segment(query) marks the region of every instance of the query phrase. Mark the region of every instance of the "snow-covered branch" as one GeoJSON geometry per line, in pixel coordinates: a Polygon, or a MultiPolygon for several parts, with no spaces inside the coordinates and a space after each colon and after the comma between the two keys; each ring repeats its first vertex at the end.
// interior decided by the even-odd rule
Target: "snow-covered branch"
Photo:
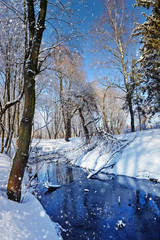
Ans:
{"type": "Polygon", "coordinates": [[[24,92],[24,90],[22,90],[22,92],[20,94],[15,100],[8,102],[3,106],[2,106],[0,102],[1,109],[0,114],[1,117],[3,114],[4,114],[7,109],[11,107],[17,103],[22,99],[24,92]]]}
{"type": "Polygon", "coordinates": [[[110,156],[106,163],[104,164],[96,170],[90,173],[87,177],[88,178],[90,178],[100,172],[104,169],[106,169],[106,168],[114,166],[115,163],[113,163],[109,165],[110,162],[112,161],[113,157],[123,149],[132,142],[135,141],[133,140],[137,137],[137,133],[132,139],[126,142],[122,145],[118,147],[119,148],[115,150],[110,156]]]}

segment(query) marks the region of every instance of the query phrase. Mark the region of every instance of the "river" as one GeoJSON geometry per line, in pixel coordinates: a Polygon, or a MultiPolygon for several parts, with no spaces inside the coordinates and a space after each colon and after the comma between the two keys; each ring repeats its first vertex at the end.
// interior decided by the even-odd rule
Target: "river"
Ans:
{"type": "Polygon", "coordinates": [[[47,162],[43,163],[39,162],[33,169],[40,168],[37,177],[37,185],[36,189],[39,201],[40,201],[47,213],[54,222],[58,222],[66,231],[61,233],[64,240],[107,240],[111,239],[122,240],[160,240],[160,184],[148,181],[149,180],[141,180],[120,176],[106,176],[106,180],[91,179],[87,179],[87,173],[81,169],[64,163],[47,162]],[[44,187],[44,182],[49,182],[53,184],[61,184],[60,188],[54,191],[50,192],[44,187]]]}

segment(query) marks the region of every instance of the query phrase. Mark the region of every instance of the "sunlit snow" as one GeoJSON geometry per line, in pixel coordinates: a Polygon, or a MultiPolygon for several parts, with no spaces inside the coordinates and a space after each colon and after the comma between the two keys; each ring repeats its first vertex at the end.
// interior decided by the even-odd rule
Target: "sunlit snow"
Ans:
{"type": "MultiPolygon", "coordinates": [[[[53,222],[52,222],[47,214],[36,198],[29,193],[25,195],[23,203],[19,204],[8,200],[6,196],[6,188],[10,166],[11,166],[11,162],[7,155],[1,153],[0,158],[0,177],[1,187],[0,196],[1,200],[0,211],[0,223],[1,239],[6,240],[13,240],[30,239],[39,240],[44,239],[51,240],[61,239],[61,237],[57,235],[58,229],[57,225],[53,222]]],[[[117,136],[118,139],[134,139],[127,146],[116,154],[111,161],[112,168],[103,169],[103,176],[105,176],[104,172],[113,174],[130,176],[131,177],[160,181],[160,163],[159,159],[160,153],[160,132],[159,128],[154,130],[148,130],[135,133],[126,134],[117,136]]],[[[57,155],[56,162],[60,159],[64,161],[69,161],[73,164],[85,168],[88,173],[90,173],[98,169],[107,162],[110,156],[109,152],[103,152],[101,146],[103,145],[91,141],[90,145],[85,145],[83,141],[79,138],[70,139],[70,142],[66,142],[62,139],[56,140],[44,140],[38,141],[34,140],[32,144],[33,150],[31,157],[36,158],[34,157],[43,155],[43,158],[52,160],[53,153],[57,155]]],[[[119,219],[116,227],[119,228],[119,224],[124,226],[122,220],[119,219]]],[[[132,185],[132,178],[129,178],[125,184],[132,185]]],[[[86,188],[83,189],[86,194],[90,194],[90,191],[86,188]]],[[[120,205],[121,201],[120,197],[116,200],[120,205]]],[[[145,188],[145,182],[142,187],[145,188]]]]}
{"type": "MultiPolygon", "coordinates": [[[[121,175],[125,175],[130,177],[146,179],[155,179],[160,182],[160,160],[160,129],[152,129],[135,133],[123,134],[115,137],[119,139],[127,139],[128,141],[134,139],[131,143],[126,146],[123,150],[118,152],[114,157],[110,163],[111,164],[115,164],[113,168],[109,168],[104,171],[106,172],[121,175]]],[[[111,153],[103,152],[100,145],[98,145],[92,148],[92,141],[90,146],[86,147],[80,138],[73,138],[70,142],[66,142],[62,139],[58,140],[41,140],[38,145],[45,153],[47,148],[50,153],[51,157],[52,151],[56,152],[64,156],[69,161],[73,164],[84,168],[91,172],[98,169],[107,163],[111,153]],[[89,151],[86,149],[90,148],[89,151]]]]}
{"type": "Polygon", "coordinates": [[[30,240],[40,240],[44,239],[51,240],[55,240],[62,239],[59,234],[59,227],[56,223],[52,222],[37,199],[31,194],[27,193],[24,199],[23,203],[19,203],[8,200],[6,196],[6,188],[7,180],[9,172],[10,160],[6,154],[0,154],[0,180],[1,184],[0,199],[0,240],[21,240],[25,239],[30,240]]]}

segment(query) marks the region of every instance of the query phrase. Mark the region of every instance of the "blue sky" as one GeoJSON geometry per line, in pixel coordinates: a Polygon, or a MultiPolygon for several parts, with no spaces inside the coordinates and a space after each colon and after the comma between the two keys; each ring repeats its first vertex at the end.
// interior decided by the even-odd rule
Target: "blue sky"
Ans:
{"type": "MultiPolygon", "coordinates": [[[[90,0],[78,0],[80,1],[76,1],[75,6],[79,12],[79,16],[85,21],[81,24],[81,31],[85,33],[86,32],[87,32],[94,23],[95,19],[100,18],[103,12],[101,0],[94,0],[96,1],[90,0]]],[[[96,79],[98,75],[102,75],[102,72],[100,73],[97,68],[93,65],[94,59],[98,58],[97,57],[97,54],[90,51],[92,43],[92,39],[88,39],[90,40],[86,40],[86,44],[83,49],[83,54],[82,54],[84,61],[84,66],[86,74],[86,79],[87,81],[91,81],[96,80],[96,79]]],[[[137,3],[136,2],[135,0],[127,0],[127,6],[130,10],[132,9],[137,12],[138,18],[139,16],[138,22],[142,22],[145,20],[143,16],[142,18],[141,12],[148,11],[143,8],[133,8],[133,4],[137,3]]],[[[109,70],[106,71],[111,72],[113,75],[113,70],[109,71],[109,70]]],[[[115,78],[117,74],[118,73],[115,73],[115,78]]]]}
{"type": "MultiPolygon", "coordinates": [[[[85,33],[90,30],[91,26],[93,25],[95,20],[101,16],[103,11],[102,7],[101,0],[94,0],[96,1],[89,0],[85,1],[81,0],[78,0],[76,4],[79,10],[79,13],[82,19],[84,19],[83,25],[82,23],[81,26],[81,31],[85,33]]],[[[86,74],[86,79],[87,81],[91,81],[95,80],[96,71],[95,66],[92,65],[93,63],[94,58],[95,54],[91,52],[90,39],[85,41],[85,45],[83,49],[83,54],[82,54],[84,61],[84,66],[86,74]]]]}
{"type": "MultiPolygon", "coordinates": [[[[81,24],[77,26],[79,29],[81,33],[85,34],[92,28],[90,27],[94,25],[94,21],[102,16],[103,12],[102,3],[103,0],[73,0],[72,3],[73,8],[74,6],[74,12],[77,14],[77,18],[75,17],[76,15],[74,15],[73,19],[73,23],[77,21],[82,20],[81,24]]],[[[93,49],[93,39],[89,38],[89,35],[87,39],[86,37],[83,44],[79,43],[78,42],[75,38],[73,38],[73,45],[71,39],[70,46],[74,49],[72,50],[80,51],[78,52],[82,55],[84,62],[84,68],[86,75],[86,80],[91,82],[92,81],[97,80],[97,76],[101,77],[104,73],[103,72],[98,70],[94,64],[93,64],[98,57],[99,53],[91,52],[91,49],[93,49]],[[82,49],[83,51],[80,50],[82,49]]],[[[66,36],[72,33],[73,28],[66,24],[65,26],[59,26],[57,22],[51,20],[51,21],[55,28],[60,29],[61,29],[62,33],[62,35],[66,36]]],[[[52,26],[50,24],[46,23],[48,26],[48,31],[44,31],[44,37],[45,41],[47,40],[49,47],[51,42],[57,34],[52,34],[53,30],[52,26]]],[[[105,69],[105,71],[105,76],[112,76],[113,80],[118,74],[121,75],[113,70],[107,70],[107,74],[105,69]]],[[[134,0],[126,0],[127,4],[127,8],[130,10],[132,9],[134,10],[132,5],[137,2],[134,0]]],[[[134,12],[138,12],[139,17],[140,16],[142,11],[144,11],[144,9],[136,7],[134,12]]],[[[62,20],[66,21],[65,17],[65,13],[62,17],[62,20]]],[[[55,9],[53,9],[53,14],[55,14],[55,9]]],[[[81,42],[81,38],[80,40],[79,42],[81,42]]],[[[144,22],[144,17],[143,20],[144,22]]],[[[137,48],[138,50],[138,45],[137,48]]],[[[102,55],[101,58],[102,60],[102,55]]]]}

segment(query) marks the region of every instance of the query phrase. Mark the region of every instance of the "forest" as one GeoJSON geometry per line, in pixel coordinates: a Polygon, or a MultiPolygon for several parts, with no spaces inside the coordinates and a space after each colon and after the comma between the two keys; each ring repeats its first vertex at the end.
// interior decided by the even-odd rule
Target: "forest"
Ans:
{"type": "Polygon", "coordinates": [[[148,128],[157,127],[159,123],[160,91],[160,83],[159,79],[160,65],[160,0],[137,0],[132,4],[124,0],[103,0],[98,2],[102,11],[89,24],[83,16],[84,13],[89,17],[93,10],[89,8],[90,0],[82,1],[22,0],[18,1],[12,0],[0,0],[0,121],[1,153],[10,154],[11,144],[17,145],[12,167],[8,183],[7,192],[9,198],[16,201],[20,201],[21,193],[21,185],[26,165],[28,160],[30,143],[32,138],[45,139],[53,139],[64,138],[67,142],[72,137],[82,137],[88,145],[92,137],[97,135],[101,131],[115,135],[127,132],[133,132],[148,128]],[[86,61],[92,56],[91,68],[86,71],[86,61]],[[86,79],[87,71],[94,73],[94,79],[86,79]]]}

